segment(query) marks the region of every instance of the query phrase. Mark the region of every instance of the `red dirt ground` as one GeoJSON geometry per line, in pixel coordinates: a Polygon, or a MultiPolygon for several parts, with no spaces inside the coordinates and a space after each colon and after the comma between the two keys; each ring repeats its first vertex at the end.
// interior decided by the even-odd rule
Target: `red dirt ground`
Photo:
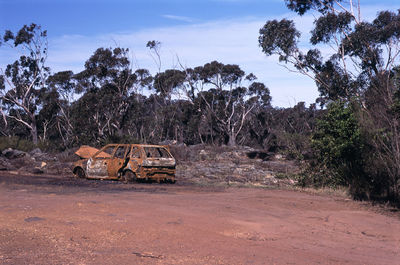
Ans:
{"type": "Polygon", "coordinates": [[[242,188],[218,188],[157,184],[125,184],[118,182],[77,180],[64,176],[24,175],[1,172],[0,177],[0,264],[318,264],[400,264],[400,219],[398,214],[381,214],[359,203],[338,197],[315,195],[295,191],[242,188]]]}

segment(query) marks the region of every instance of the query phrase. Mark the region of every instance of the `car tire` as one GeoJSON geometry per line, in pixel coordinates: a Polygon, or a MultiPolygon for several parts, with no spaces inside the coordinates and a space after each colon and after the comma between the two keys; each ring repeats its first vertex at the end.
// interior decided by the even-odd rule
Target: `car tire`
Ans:
{"type": "Polygon", "coordinates": [[[168,179],[167,181],[169,182],[167,183],[174,184],[176,183],[176,180],[174,179],[168,179]]]}
{"type": "Polygon", "coordinates": [[[127,183],[129,182],[136,181],[136,174],[130,170],[126,170],[128,171],[125,171],[122,177],[122,180],[127,183]]]}
{"type": "Polygon", "coordinates": [[[86,178],[86,175],[83,169],[79,167],[77,169],[76,167],[75,174],[77,178],[86,178]]]}

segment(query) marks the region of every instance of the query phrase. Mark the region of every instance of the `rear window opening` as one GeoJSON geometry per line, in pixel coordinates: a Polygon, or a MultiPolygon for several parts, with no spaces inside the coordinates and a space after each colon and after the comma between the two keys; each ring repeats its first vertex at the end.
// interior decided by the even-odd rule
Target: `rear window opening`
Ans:
{"type": "Polygon", "coordinates": [[[172,157],[169,153],[165,148],[151,147],[145,147],[144,149],[147,157],[150,158],[172,158],[172,157]]]}

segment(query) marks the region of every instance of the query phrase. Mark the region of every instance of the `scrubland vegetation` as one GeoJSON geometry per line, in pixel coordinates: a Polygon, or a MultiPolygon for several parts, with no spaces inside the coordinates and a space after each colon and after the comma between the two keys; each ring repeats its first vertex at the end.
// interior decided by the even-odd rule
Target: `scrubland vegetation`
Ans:
{"type": "MultiPolygon", "coordinates": [[[[146,69],[132,69],[127,47],[99,48],[86,61],[82,72],[77,73],[67,70],[55,73],[46,65],[47,49],[47,32],[37,24],[25,25],[17,32],[6,31],[0,43],[2,47],[10,46],[23,52],[23,56],[0,71],[0,102],[2,118],[0,122],[0,149],[11,147],[27,151],[38,146],[44,150],[60,151],[84,144],[99,146],[112,142],[147,143],[174,142],[187,145],[202,144],[212,145],[249,146],[271,152],[280,152],[299,161],[303,169],[299,184],[305,186],[348,187],[354,198],[389,201],[395,203],[400,202],[400,43],[400,11],[380,11],[372,21],[363,21],[357,8],[339,0],[307,1],[285,0],[289,9],[301,15],[311,11],[316,16],[308,51],[298,47],[300,34],[292,20],[270,20],[260,29],[259,46],[267,56],[278,55],[279,61],[292,70],[308,76],[314,80],[320,93],[316,103],[307,106],[302,102],[291,108],[271,107],[271,97],[267,84],[260,83],[252,73],[245,73],[240,66],[213,61],[193,68],[175,67],[152,74],[146,69]],[[333,49],[329,55],[322,51],[327,47],[333,49]]],[[[157,62],[161,43],[154,40],[146,43],[157,62]]]]}

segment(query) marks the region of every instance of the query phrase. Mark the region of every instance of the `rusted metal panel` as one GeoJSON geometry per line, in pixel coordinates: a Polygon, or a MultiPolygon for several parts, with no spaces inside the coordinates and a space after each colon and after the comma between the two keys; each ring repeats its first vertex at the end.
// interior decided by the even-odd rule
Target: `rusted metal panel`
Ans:
{"type": "Polygon", "coordinates": [[[148,158],[143,161],[143,166],[148,167],[170,167],[175,166],[175,160],[170,158],[164,158],[158,159],[148,158]]]}
{"type": "Polygon", "coordinates": [[[167,180],[175,182],[175,170],[176,162],[169,150],[168,146],[131,144],[111,144],[105,146],[99,150],[89,146],[83,146],[75,153],[84,158],[75,163],[74,174],[78,175],[80,168],[85,171],[85,176],[89,178],[114,179],[124,179],[126,172],[133,172],[128,175],[138,179],[152,179],[158,181],[167,180]]]}
{"type": "Polygon", "coordinates": [[[104,178],[108,177],[107,164],[107,163],[109,159],[97,159],[89,158],[87,165],[86,172],[87,170],[87,175],[92,178],[104,178]]]}
{"type": "MultiPolygon", "coordinates": [[[[83,145],[74,153],[82,158],[89,158],[95,154],[99,151],[99,149],[92,147],[84,145],[83,145]]],[[[105,153],[103,155],[107,156],[111,156],[105,153]]]]}

